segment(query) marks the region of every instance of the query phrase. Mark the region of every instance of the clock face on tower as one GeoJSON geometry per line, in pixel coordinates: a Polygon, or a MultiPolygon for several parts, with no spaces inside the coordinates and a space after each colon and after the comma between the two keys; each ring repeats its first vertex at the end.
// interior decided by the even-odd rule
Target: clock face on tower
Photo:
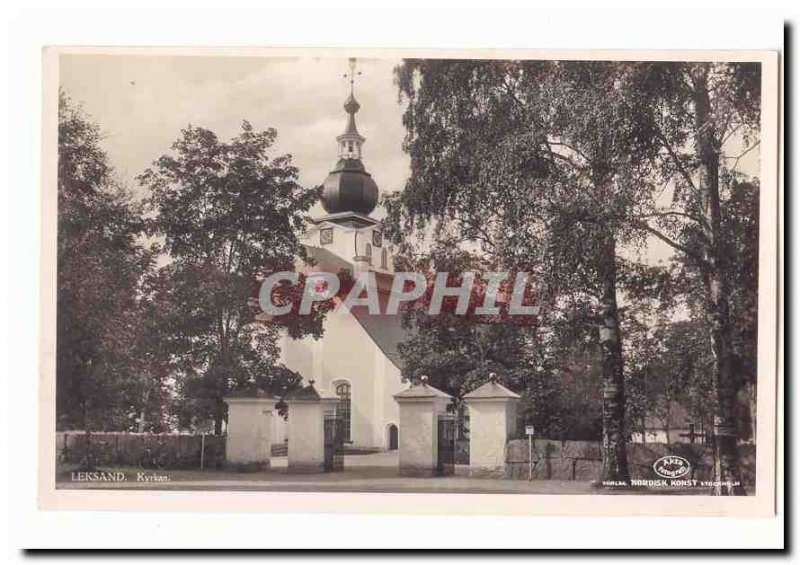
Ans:
{"type": "Polygon", "coordinates": [[[381,247],[382,245],[382,232],[377,230],[376,230],[372,232],[372,242],[374,247],[381,247]]]}

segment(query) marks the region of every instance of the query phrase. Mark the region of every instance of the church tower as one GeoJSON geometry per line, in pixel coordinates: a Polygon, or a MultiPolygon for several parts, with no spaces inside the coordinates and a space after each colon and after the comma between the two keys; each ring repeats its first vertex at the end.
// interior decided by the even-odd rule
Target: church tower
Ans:
{"type": "MultiPolygon", "coordinates": [[[[347,440],[356,446],[396,450],[399,421],[397,405],[393,396],[406,388],[402,380],[398,346],[406,337],[401,315],[372,314],[367,306],[356,306],[349,309],[335,309],[325,317],[323,335],[318,339],[309,336],[296,340],[285,334],[281,346],[281,360],[287,367],[302,374],[307,383],[311,378],[329,395],[340,398],[334,412],[341,415],[347,440]]],[[[320,200],[326,214],[314,219],[302,238],[305,248],[313,262],[305,267],[310,272],[339,273],[346,270],[355,278],[364,275],[377,285],[381,312],[385,312],[386,305],[393,283],[392,245],[383,239],[383,223],[372,216],[378,202],[379,192],[377,184],[365,168],[363,149],[366,139],[358,130],[355,118],[361,107],[355,96],[356,60],[350,58],[349,93],[344,103],[346,122],[343,133],[336,137],[337,161],[320,188],[320,200]]],[[[279,436],[286,427],[279,422],[275,427],[279,436]]]]}
{"type": "Polygon", "coordinates": [[[316,227],[309,231],[307,244],[319,248],[345,261],[353,274],[364,270],[374,271],[378,276],[391,273],[392,263],[390,251],[383,240],[383,227],[380,221],[371,216],[378,202],[379,188],[363,163],[363,148],[366,138],[359,133],[356,123],[356,115],[360,109],[355,93],[356,60],[351,58],[349,62],[350,72],[344,76],[349,78],[350,85],[349,94],[343,106],[347,116],[344,132],[336,137],[338,160],[320,187],[320,201],[327,215],[313,219],[316,227]]]}
{"type": "Polygon", "coordinates": [[[344,109],[347,114],[346,130],[336,138],[338,146],[338,161],[323,183],[321,193],[321,202],[328,215],[317,221],[329,221],[339,224],[360,227],[377,224],[377,221],[369,217],[377,204],[379,192],[377,185],[362,163],[363,148],[366,138],[359,133],[356,124],[356,114],[360,108],[354,94],[355,70],[355,59],[350,59],[350,93],[344,104],[344,109]]]}

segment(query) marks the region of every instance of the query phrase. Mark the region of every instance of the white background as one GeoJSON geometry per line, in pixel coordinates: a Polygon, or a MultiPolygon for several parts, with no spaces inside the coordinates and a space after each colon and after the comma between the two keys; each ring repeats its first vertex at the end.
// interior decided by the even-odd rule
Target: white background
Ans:
{"type": "Polygon", "coordinates": [[[406,1],[396,7],[371,2],[349,5],[339,1],[320,8],[309,2],[294,2],[292,9],[258,2],[212,8],[210,2],[137,2],[137,7],[113,7],[111,2],[82,2],[83,7],[47,7],[44,1],[6,8],[4,66],[6,110],[0,119],[8,122],[3,171],[8,174],[4,188],[3,287],[3,373],[7,388],[3,430],[8,439],[0,448],[5,458],[0,471],[8,488],[5,496],[9,558],[19,560],[21,547],[190,548],[260,547],[313,548],[501,548],[524,547],[555,548],[663,548],[783,546],[783,519],[665,518],[513,518],[234,514],[149,514],[38,512],[36,508],[36,453],[39,223],[40,107],[41,46],[51,44],[94,45],[215,45],[387,47],[624,48],[782,49],[784,18],[792,16],[786,7],[747,6],[739,2],[663,2],[652,9],[599,7],[589,2],[559,2],[557,8],[519,3],[483,5],[473,2],[406,1]]]}

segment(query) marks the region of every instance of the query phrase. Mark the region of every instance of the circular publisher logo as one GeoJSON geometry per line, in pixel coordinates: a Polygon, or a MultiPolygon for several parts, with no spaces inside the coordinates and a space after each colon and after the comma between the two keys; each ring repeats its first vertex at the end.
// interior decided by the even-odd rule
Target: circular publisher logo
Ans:
{"type": "Polygon", "coordinates": [[[661,477],[671,479],[679,478],[688,474],[690,469],[690,465],[688,461],[682,457],[670,455],[660,458],[653,464],[653,468],[656,474],[661,477]]]}

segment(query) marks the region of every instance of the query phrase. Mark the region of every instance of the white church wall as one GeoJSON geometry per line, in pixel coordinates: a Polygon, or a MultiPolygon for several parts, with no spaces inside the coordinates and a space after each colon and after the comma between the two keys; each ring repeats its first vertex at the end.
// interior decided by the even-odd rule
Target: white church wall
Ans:
{"type": "Polygon", "coordinates": [[[386,378],[384,379],[385,387],[385,391],[380,400],[382,405],[383,421],[380,432],[382,436],[380,445],[385,449],[388,449],[388,429],[389,423],[399,427],[400,426],[398,405],[392,396],[406,389],[408,385],[402,382],[402,376],[399,368],[387,358],[383,356],[386,378]]]}
{"type": "Polygon", "coordinates": [[[354,445],[373,446],[372,423],[374,419],[373,404],[375,379],[381,376],[374,373],[373,359],[375,354],[375,345],[354,317],[346,311],[336,311],[329,315],[325,322],[324,347],[322,354],[322,382],[331,393],[335,392],[333,383],[344,380],[351,384],[351,440],[354,445]]]}
{"type": "Polygon", "coordinates": [[[329,313],[324,323],[324,337],[318,341],[308,338],[297,340],[286,337],[282,340],[282,360],[288,368],[299,372],[307,382],[311,378],[316,380],[319,387],[334,395],[336,382],[348,381],[351,386],[351,440],[354,445],[384,448],[388,447],[387,426],[391,423],[399,426],[397,406],[391,396],[404,389],[399,370],[384,354],[351,313],[342,310],[329,313]]]}
{"type": "MultiPolygon", "coordinates": [[[[356,243],[354,239],[354,229],[330,223],[324,223],[307,233],[303,240],[304,244],[309,246],[322,248],[338,256],[343,258],[347,261],[351,261],[356,254],[356,243]],[[323,244],[321,240],[320,230],[332,230],[332,241],[323,244]]],[[[363,252],[363,247],[364,243],[359,241],[360,245],[359,253],[363,252]]],[[[367,239],[360,235],[358,239],[367,239]]]]}
{"type": "Polygon", "coordinates": [[[315,371],[313,354],[311,354],[315,347],[315,340],[310,337],[299,339],[293,339],[289,337],[284,333],[281,343],[281,362],[291,369],[298,372],[306,379],[316,378],[317,374],[315,371]]]}
{"type": "MultiPolygon", "coordinates": [[[[331,395],[335,394],[335,383],[347,381],[351,387],[351,442],[357,446],[388,448],[388,425],[393,424],[399,427],[398,407],[391,396],[405,389],[399,369],[381,349],[354,315],[345,311],[335,311],[328,315],[324,323],[324,335],[319,341],[308,338],[297,340],[285,337],[282,342],[282,361],[287,367],[300,373],[306,381],[315,379],[318,389],[323,388],[331,395]]],[[[383,241],[383,247],[373,247],[373,231],[380,228],[362,228],[357,230],[336,224],[323,223],[306,233],[305,245],[323,248],[349,263],[358,254],[363,255],[370,244],[372,259],[372,270],[391,272],[391,253],[388,254],[388,269],[381,269],[381,254],[388,242],[383,241]],[[332,242],[322,245],[319,229],[332,229],[332,242]]],[[[370,331],[382,329],[373,325],[370,331]]],[[[390,329],[395,321],[387,322],[390,329]]],[[[378,341],[386,339],[385,334],[378,341]]]]}

